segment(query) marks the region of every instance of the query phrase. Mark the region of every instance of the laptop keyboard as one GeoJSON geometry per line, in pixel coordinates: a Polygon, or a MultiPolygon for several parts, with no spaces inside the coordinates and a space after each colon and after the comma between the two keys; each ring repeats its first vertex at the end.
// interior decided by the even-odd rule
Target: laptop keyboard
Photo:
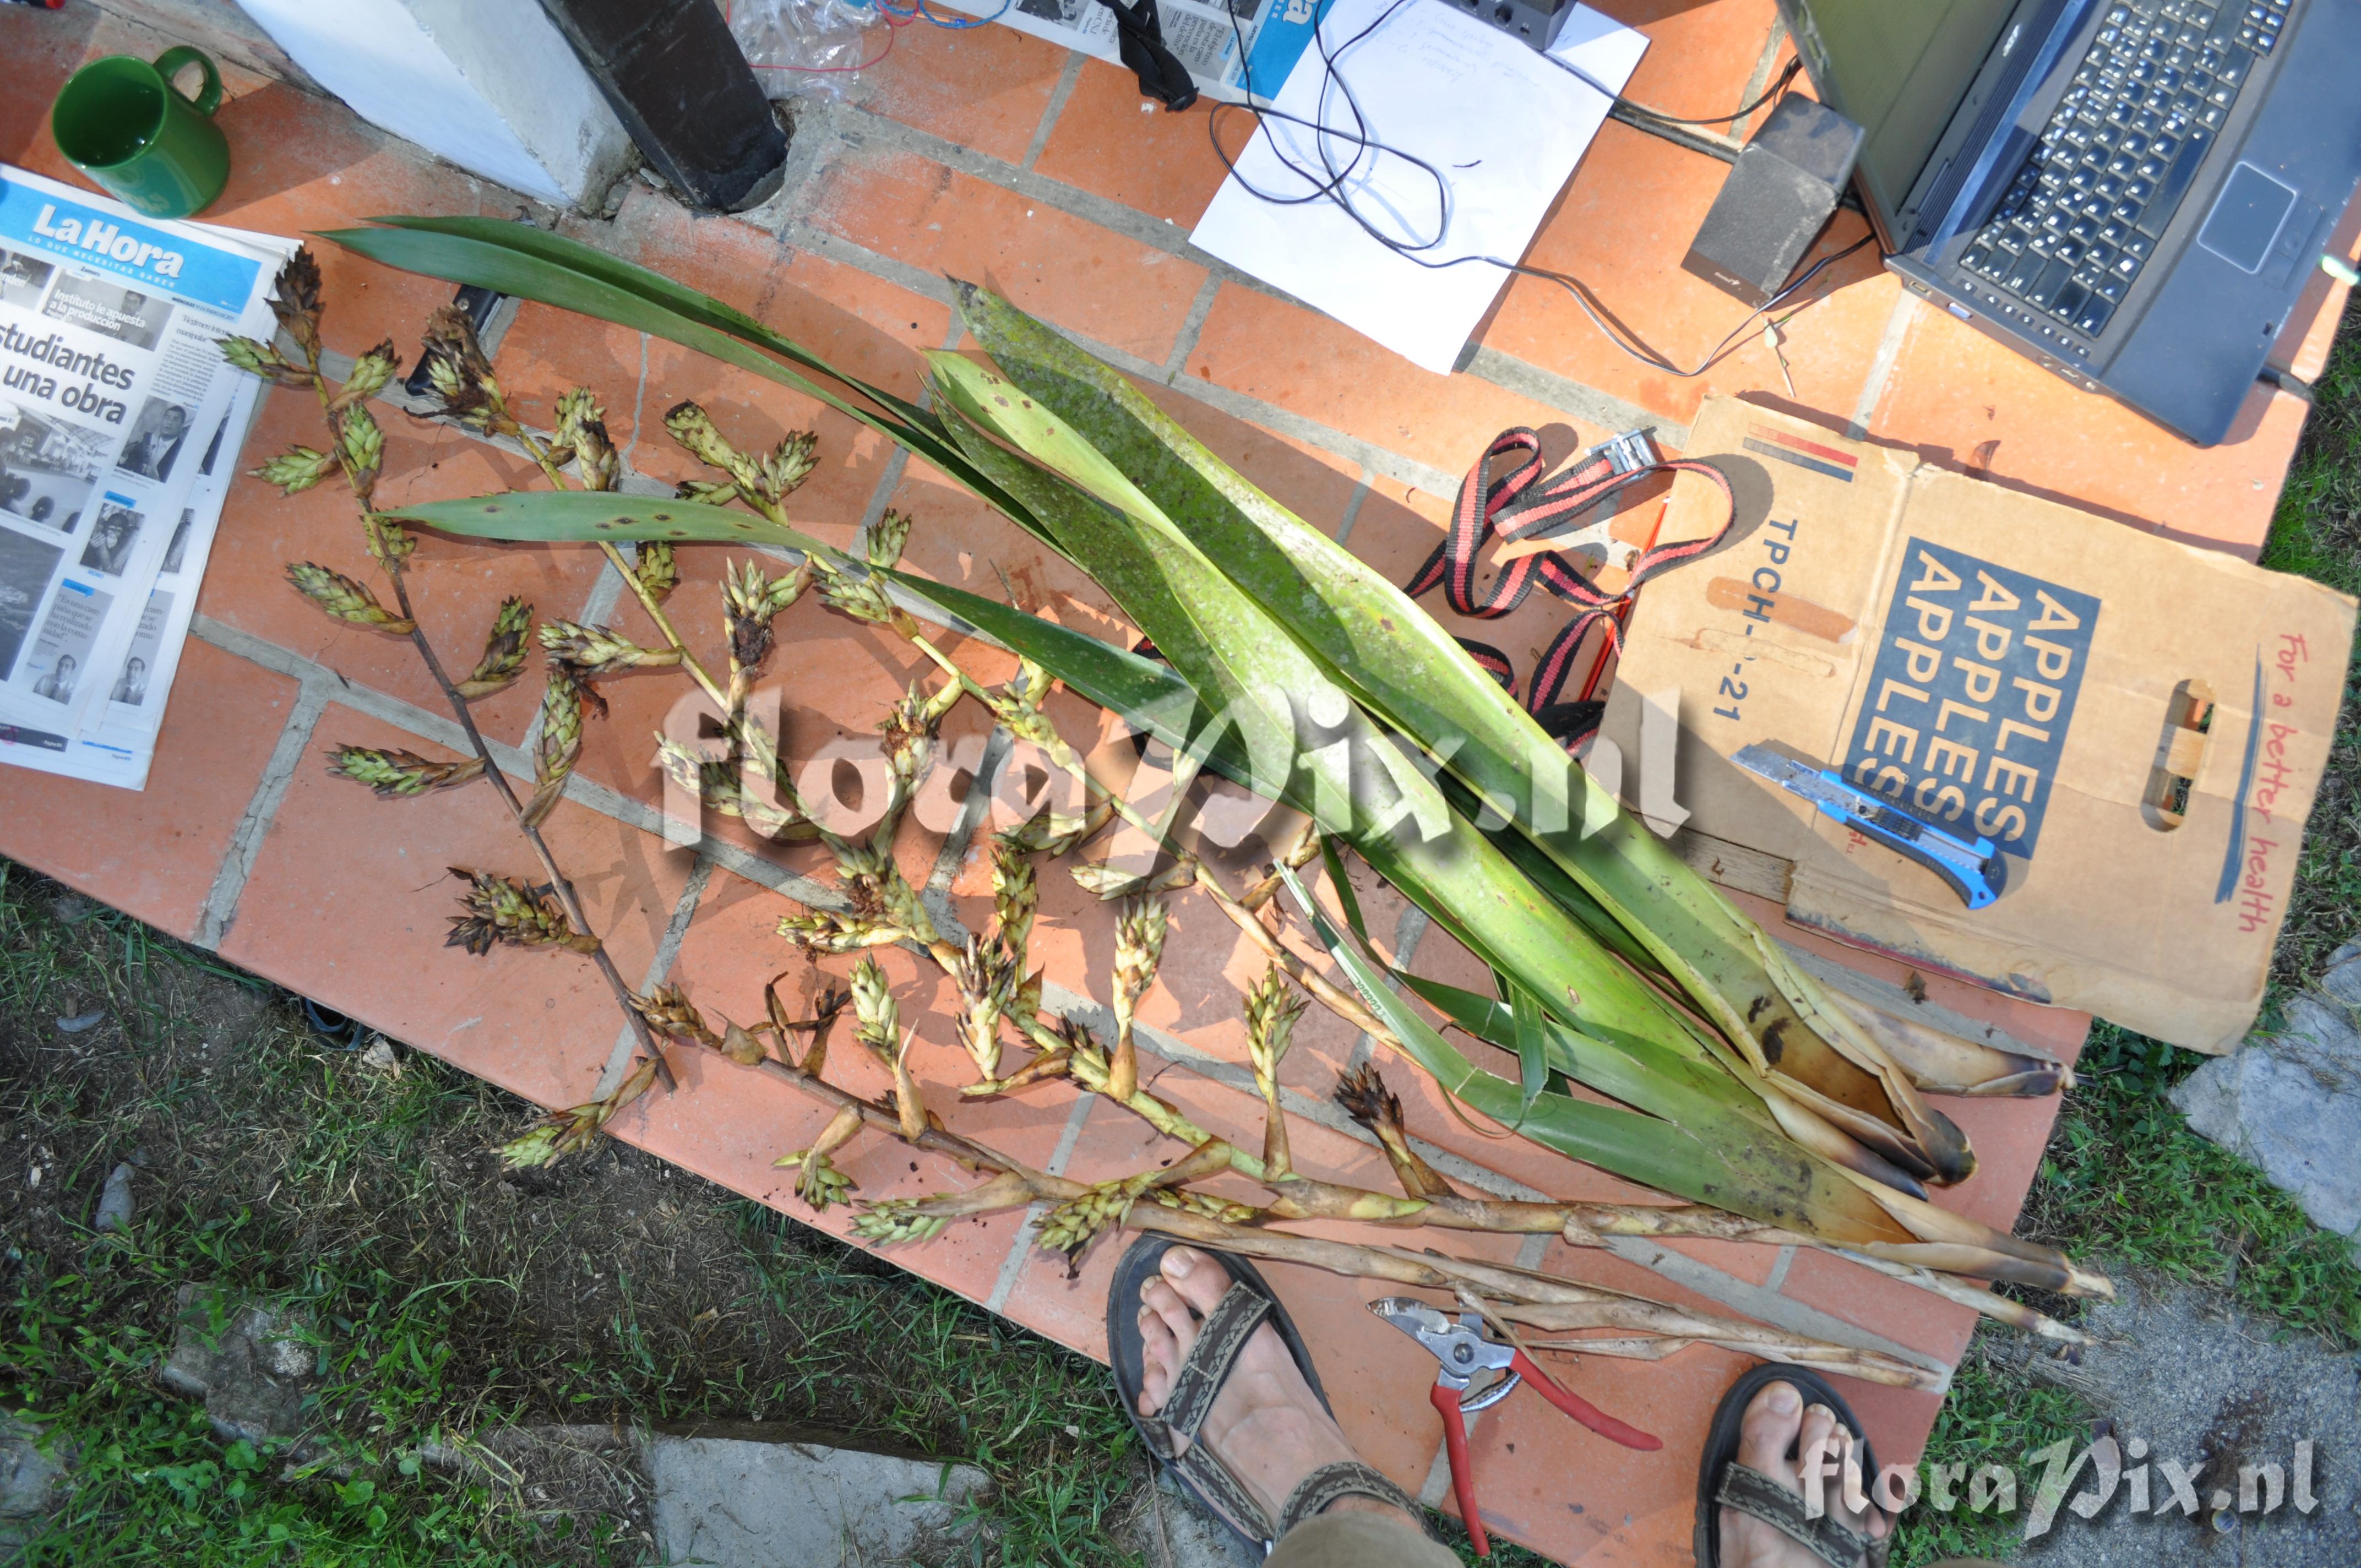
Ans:
{"type": "Polygon", "coordinates": [[[2049,318],[2086,338],[2102,333],[2169,225],[2253,69],[2278,43],[2292,0],[2213,4],[2198,0],[2123,0],[2108,5],[2094,38],[2034,150],[1961,258],[1963,267],[2024,303],[2036,320],[2049,318]]]}

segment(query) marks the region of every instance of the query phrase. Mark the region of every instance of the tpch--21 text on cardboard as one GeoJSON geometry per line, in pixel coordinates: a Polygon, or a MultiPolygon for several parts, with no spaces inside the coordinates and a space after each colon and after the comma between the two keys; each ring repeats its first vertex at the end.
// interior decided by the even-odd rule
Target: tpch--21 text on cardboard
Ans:
{"type": "MultiPolygon", "coordinates": [[[[1603,734],[1637,757],[1642,695],[1679,691],[1678,795],[1700,861],[1720,841],[1760,852],[1742,860],[1798,925],[2037,1002],[2085,1010],[2156,1037],[2205,1051],[2228,1049],[2254,1023],[2338,713],[2355,631],[2355,601],[2324,587],[1949,471],[1733,399],[1713,399],[1694,426],[1688,455],[1714,458],[1732,479],[1738,515],[1722,546],[1639,595],[1603,734]],[[1990,907],[1971,913],[1936,877],[1726,760],[1755,741],[1826,768],[1970,837],[1987,837],[2009,858],[2007,891],[1990,907]]],[[[1684,477],[1669,497],[1660,540],[1703,536],[1720,522],[1719,491],[1684,477]]]]}

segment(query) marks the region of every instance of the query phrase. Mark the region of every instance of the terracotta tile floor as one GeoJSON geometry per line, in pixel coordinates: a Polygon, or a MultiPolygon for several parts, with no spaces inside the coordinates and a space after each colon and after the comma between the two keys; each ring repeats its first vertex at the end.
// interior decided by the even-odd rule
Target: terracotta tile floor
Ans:
{"type": "MultiPolygon", "coordinates": [[[[571,232],[716,293],[873,379],[915,392],[917,348],[956,345],[943,273],[991,281],[1111,356],[1249,473],[1389,571],[1432,547],[1457,474],[1503,423],[1540,425],[1558,454],[1638,423],[1675,448],[1707,390],[1750,395],[2020,488],[2251,556],[2262,539],[2300,430],[2302,403],[2260,392],[2238,438],[2202,452],[1995,349],[1858,259],[1786,331],[1789,385],[1758,341],[1696,381],[1662,377],[1608,348],[1557,289],[1522,280],[1505,292],[1461,375],[1431,377],[1188,248],[1185,233],[1220,180],[1202,115],[1145,111],[1125,74],[1004,30],[910,31],[846,102],[803,105],[785,190],[744,218],[693,218],[635,183],[611,221],[561,220],[571,232]]],[[[577,959],[510,950],[476,961],[439,946],[454,899],[445,864],[528,869],[487,792],[383,803],[323,773],[321,749],[347,740],[436,751],[458,738],[404,647],[317,619],[278,583],[286,558],[365,566],[343,497],[326,488],[291,501],[249,480],[233,493],[151,789],[137,797],[0,769],[0,850],[545,1104],[585,1101],[623,1069],[629,1037],[577,959]]],[[[658,425],[674,400],[697,397],[744,443],[809,424],[822,434],[821,470],[797,500],[809,527],[840,543],[889,503],[917,513],[917,568],[1116,635],[1096,590],[933,473],[781,388],[657,343],[528,305],[507,331],[499,363],[533,417],[577,379],[599,392],[631,471],[653,484],[691,472],[658,425]]],[[[620,681],[551,834],[631,981],[678,980],[708,1013],[758,1018],[763,981],[796,964],[773,927],[821,866],[808,846],[771,846],[729,823],[689,850],[665,845],[646,741],[684,688],[660,674],[620,681]]],[[[1698,1349],[1660,1365],[1585,1362],[1585,1392],[1668,1440],[1653,1457],[1608,1448],[1524,1398],[1478,1420],[1473,1441],[1493,1528],[1572,1563],[1686,1563],[1697,1442],[1736,1357],[1698,1349]]],[[[358,124],[338,105],[233,71],[224,114],[236,172],[212,221],[293,234],[390,212],[516,214],[517,199],[358,124]]],[[[1677,359],[1702,354],[1739,313],[1675,265],[1720,176],[1710,161],[1610,124],[1534,243],[1677,359]]],[[[1970,1313],[1817,1255],[1695,1244],[1576,1253],[1555,1241],[1474,1237],[1470,1251],[1950,1364],[1971,1330],[1970,1313]]],[[[1143,1010],[1156,1089],[1215,1132],[1257,1135],[1235,992],[1260,966],[1214,911],[1180,897],[1162,983],[1143,1010]]],[[[1365,1453],[1432,1501],[1448,1497],[1422,1357],[1361,1310],[1375,1288],[1286,1267],[1273,1274],[1321,1351],[1341,1418],[1365,1453]]],[[[629,1108],[613,1133],[805,1219],[774,1160],[825,1120],[787,1084],[708,1058],[679,1060],[680,1087],[629,1108]]],[[[1099,1246],[1071,1278],[1014,1214],[964,1223],[897,1261],[1028,1326],[1096,1354],[1113,1249],[1099,1246]]],[[[1653,40],[1632,91],[1674,113],[1700,115],[1752,93],[1787,57],[1770,0],[1599,0],[1653,40]]],[[[423,620],[459,651],[502,596],[645,632],[588,551],[483,547],[430,539],[415,580],[423,620]]],[[[775,661],[792,758],[866,733],[917,661],[808,603],[783,617],[775,661]]],[[[45,128],[54,88],[85,57],[156,50],[161,40],[81,5],[60,14],[0,7],[0,158],[68,179],[45,128]]],[[[958,1106],[960,1126],[1044,1168],[1098,1179],[1173,1154],[1131,1116],[1057,1083],[1016,1101],[958,1106]]],[[[1631,1198],[1613,1178],[1458,1124],[1422,1078],[1395,1072],[1413,1127],[1450,1175],[1494,1190],[1631,1198]]],[[[1383,1168],[1325,1096],[1367,1043],[1315,1012],[1284,1075],[1306,1168],[1382,1187],[1383,1168]]],[[[2051,1103],[1951,1102],[1984,1157],[1981,1174],[1943,1201],[1997,1224],[2015,1216],[2048,1136],[2051,1103]]],[[[389,334],[406,347],[445,288],[324,249],[330,345],[351,354],[389,334]]],[[[519,477],[518,460],[453,432],[390,412],[386,495],[470,494],[519,477]]],[[[1112,945],[1107,911],[1052,873],[1037,938],[1057,1006],[1100,1007],[1112,945]]],[[[982,919],[990,881],[950,804],[902,852],[943,918],[982,919]]],[[[1927,976],[1930,1000],[2071,1058],[2088,1022],[1927,976]]],[[[939,977],[887,954],[925,1072],[946,1086],[964,1076],[939,977]]],[[[1362,886],[1373,929],[1430,974],[1469,978],[1470,960],[1381,886],[1362,886]]],[[[867,1139],[841,1160],[872,1197],[959,1186],[958,1171],[867,1139]]],[[[1938,1401],[1852,1386],[1889,1459],[1916,1455],[1938,1401]]],[[[2345,291],[2321,281],[2287,331],[2280,363],[2316,375],[2345,291]]],[[[711,553],[690,553],[676,608],[694,643],[715,646],[711,553]]],[[[312,430],[304,400],[267,401],[249,457],[312,430]]],[[[497,743],[522,742],[535,703],[524,686],[478,709],[497,743]]],[[[1795,946],[1898,984],[1903,967],[1785,929],[1795,946]]],[[[973,763],[985,735],[963,714],[944,748],[973,763]]],[[[1547,637],[1546,606],[1505,630],[1517,649],[1547,637]]],[[[883,1076],[842,1051],[852,1087],[879,1091],[883,1076]]],[[[972,645],[958,655],[996,679],[1005,656],[972,645]]],[[[1096,733],[1074,704],[1059,710],[1074,739],[1096,733]]]]}

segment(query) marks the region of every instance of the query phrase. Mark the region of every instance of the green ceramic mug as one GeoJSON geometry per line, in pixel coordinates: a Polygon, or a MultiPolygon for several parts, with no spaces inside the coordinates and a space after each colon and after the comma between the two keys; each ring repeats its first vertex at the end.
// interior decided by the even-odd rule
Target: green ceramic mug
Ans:
{"type": "Polygon", "coordinates": [[[222,86],[214,63],[198,49],[184,45],[168,49],[152,63],[129,56],[104,57],[77,71],[59,94],[52,110],[52,130],[60,150],[77,168],[135,211],[153,218],[185,218],[203,209],[221,193],[229,173],[227,139],[211,117],[222,103],[222,86]],[[173,86],[172,77],[192,64],[202,69],[203,87],[192,100],[173,86]]]}

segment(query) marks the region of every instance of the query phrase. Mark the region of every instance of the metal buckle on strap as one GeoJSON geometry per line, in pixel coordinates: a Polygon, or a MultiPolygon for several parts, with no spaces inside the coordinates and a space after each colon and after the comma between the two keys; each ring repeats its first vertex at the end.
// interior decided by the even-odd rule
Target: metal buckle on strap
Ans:
{"type": "Polygon", "coordinates": [[[1655,466],[1661,460],[1649,429],[1636,428],[1619,434],[1591,449],[1584,457],[1584,465],[1603,456],[1608,462],[1613,475],[1620,476],[1655,466]]]}

